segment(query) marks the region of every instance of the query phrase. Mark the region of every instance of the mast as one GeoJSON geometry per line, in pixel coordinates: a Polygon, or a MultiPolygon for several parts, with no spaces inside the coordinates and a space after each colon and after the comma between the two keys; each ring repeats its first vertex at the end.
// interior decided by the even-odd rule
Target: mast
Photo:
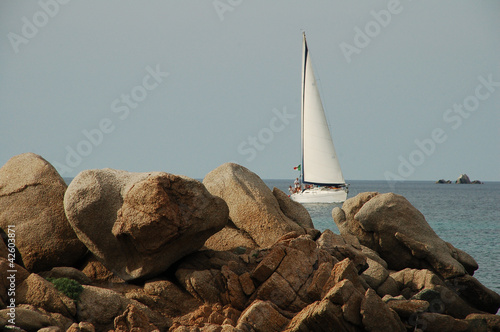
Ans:
{"type": "Polygon", "coordinates": [[[306,66],[308,51],[305,32],[303,32],[303,38],[302,61],[302,68],[301,72],[302,76],[301,85],[301,167],[300,176],[301,188],[304,177],[304,108],[305,88],[306,66]]]}

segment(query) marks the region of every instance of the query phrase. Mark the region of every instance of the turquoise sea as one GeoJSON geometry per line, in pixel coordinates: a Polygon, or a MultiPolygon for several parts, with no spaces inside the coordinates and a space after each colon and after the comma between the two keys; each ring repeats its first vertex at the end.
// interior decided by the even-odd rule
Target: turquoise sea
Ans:
{"type": "MultiPolygon", "coordinates": [[[[430,181],[408,181],[397,183],[392,190],[387,181],[348,181],[350,184],[348,198],[353,197],[361,192],[376,191],[381,193],[392,192],[404,196],[423,214],[430,225],[441,238],[468,253],[478,262],[479,268],[474,275],[482,284],[500,294],[500,182],[488,182],[484,184],[436,184],[430,181]]],[[[306,206],[313,220],[315,227],[320,230],[330,229],[335,233],[340,234],[331,216],[332,209],[336,206],[341,207],[341,204],[307,204],[306,206]]],[[[276,187],[286,192],[294,180],[264,180],[270,188],[276,187]]]]}

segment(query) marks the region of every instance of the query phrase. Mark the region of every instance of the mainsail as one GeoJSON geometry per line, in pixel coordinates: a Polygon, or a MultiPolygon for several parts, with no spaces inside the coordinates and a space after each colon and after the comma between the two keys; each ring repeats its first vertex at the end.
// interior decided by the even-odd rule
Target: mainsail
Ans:
{"type": "Polygon", "coordinates": [[[304,183],[323,185],[344,185],[345,181],[340,166],[335,150],[320,97],[310,58],[304,32],[303,39],[303,55],[302,86],[301,117],[302,115],[302,179],[304,183]]]}

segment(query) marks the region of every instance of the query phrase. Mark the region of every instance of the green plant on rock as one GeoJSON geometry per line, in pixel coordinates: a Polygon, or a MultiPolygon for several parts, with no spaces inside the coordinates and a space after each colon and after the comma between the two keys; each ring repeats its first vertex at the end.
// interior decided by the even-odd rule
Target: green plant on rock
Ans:
{"type": "Polygon", "coordinates": [[[72,279],[66,278],[48,278],[46,279],[54,285],[56,289],[75,301],[75,302],[79,300],[79,297],[83,289],[82,285],[76,281],[72,279]]]}

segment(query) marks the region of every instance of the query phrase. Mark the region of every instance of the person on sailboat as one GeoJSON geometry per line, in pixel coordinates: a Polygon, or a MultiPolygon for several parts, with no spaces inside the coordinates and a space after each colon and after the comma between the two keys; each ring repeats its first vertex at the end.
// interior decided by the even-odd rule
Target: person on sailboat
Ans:
{"type": "Polygon", "coordinates": [[[294,180],[295,188],[295,192],[300,192],[301,190],[301,186],[298,178],[296,178],[295,182],[294,180]]]}
{"type": "Polygon", "coordinates": [[[295,191],[292,187],[290,184],[289,189],[290,194],[296,193],[295,192],[295,191]]]}

